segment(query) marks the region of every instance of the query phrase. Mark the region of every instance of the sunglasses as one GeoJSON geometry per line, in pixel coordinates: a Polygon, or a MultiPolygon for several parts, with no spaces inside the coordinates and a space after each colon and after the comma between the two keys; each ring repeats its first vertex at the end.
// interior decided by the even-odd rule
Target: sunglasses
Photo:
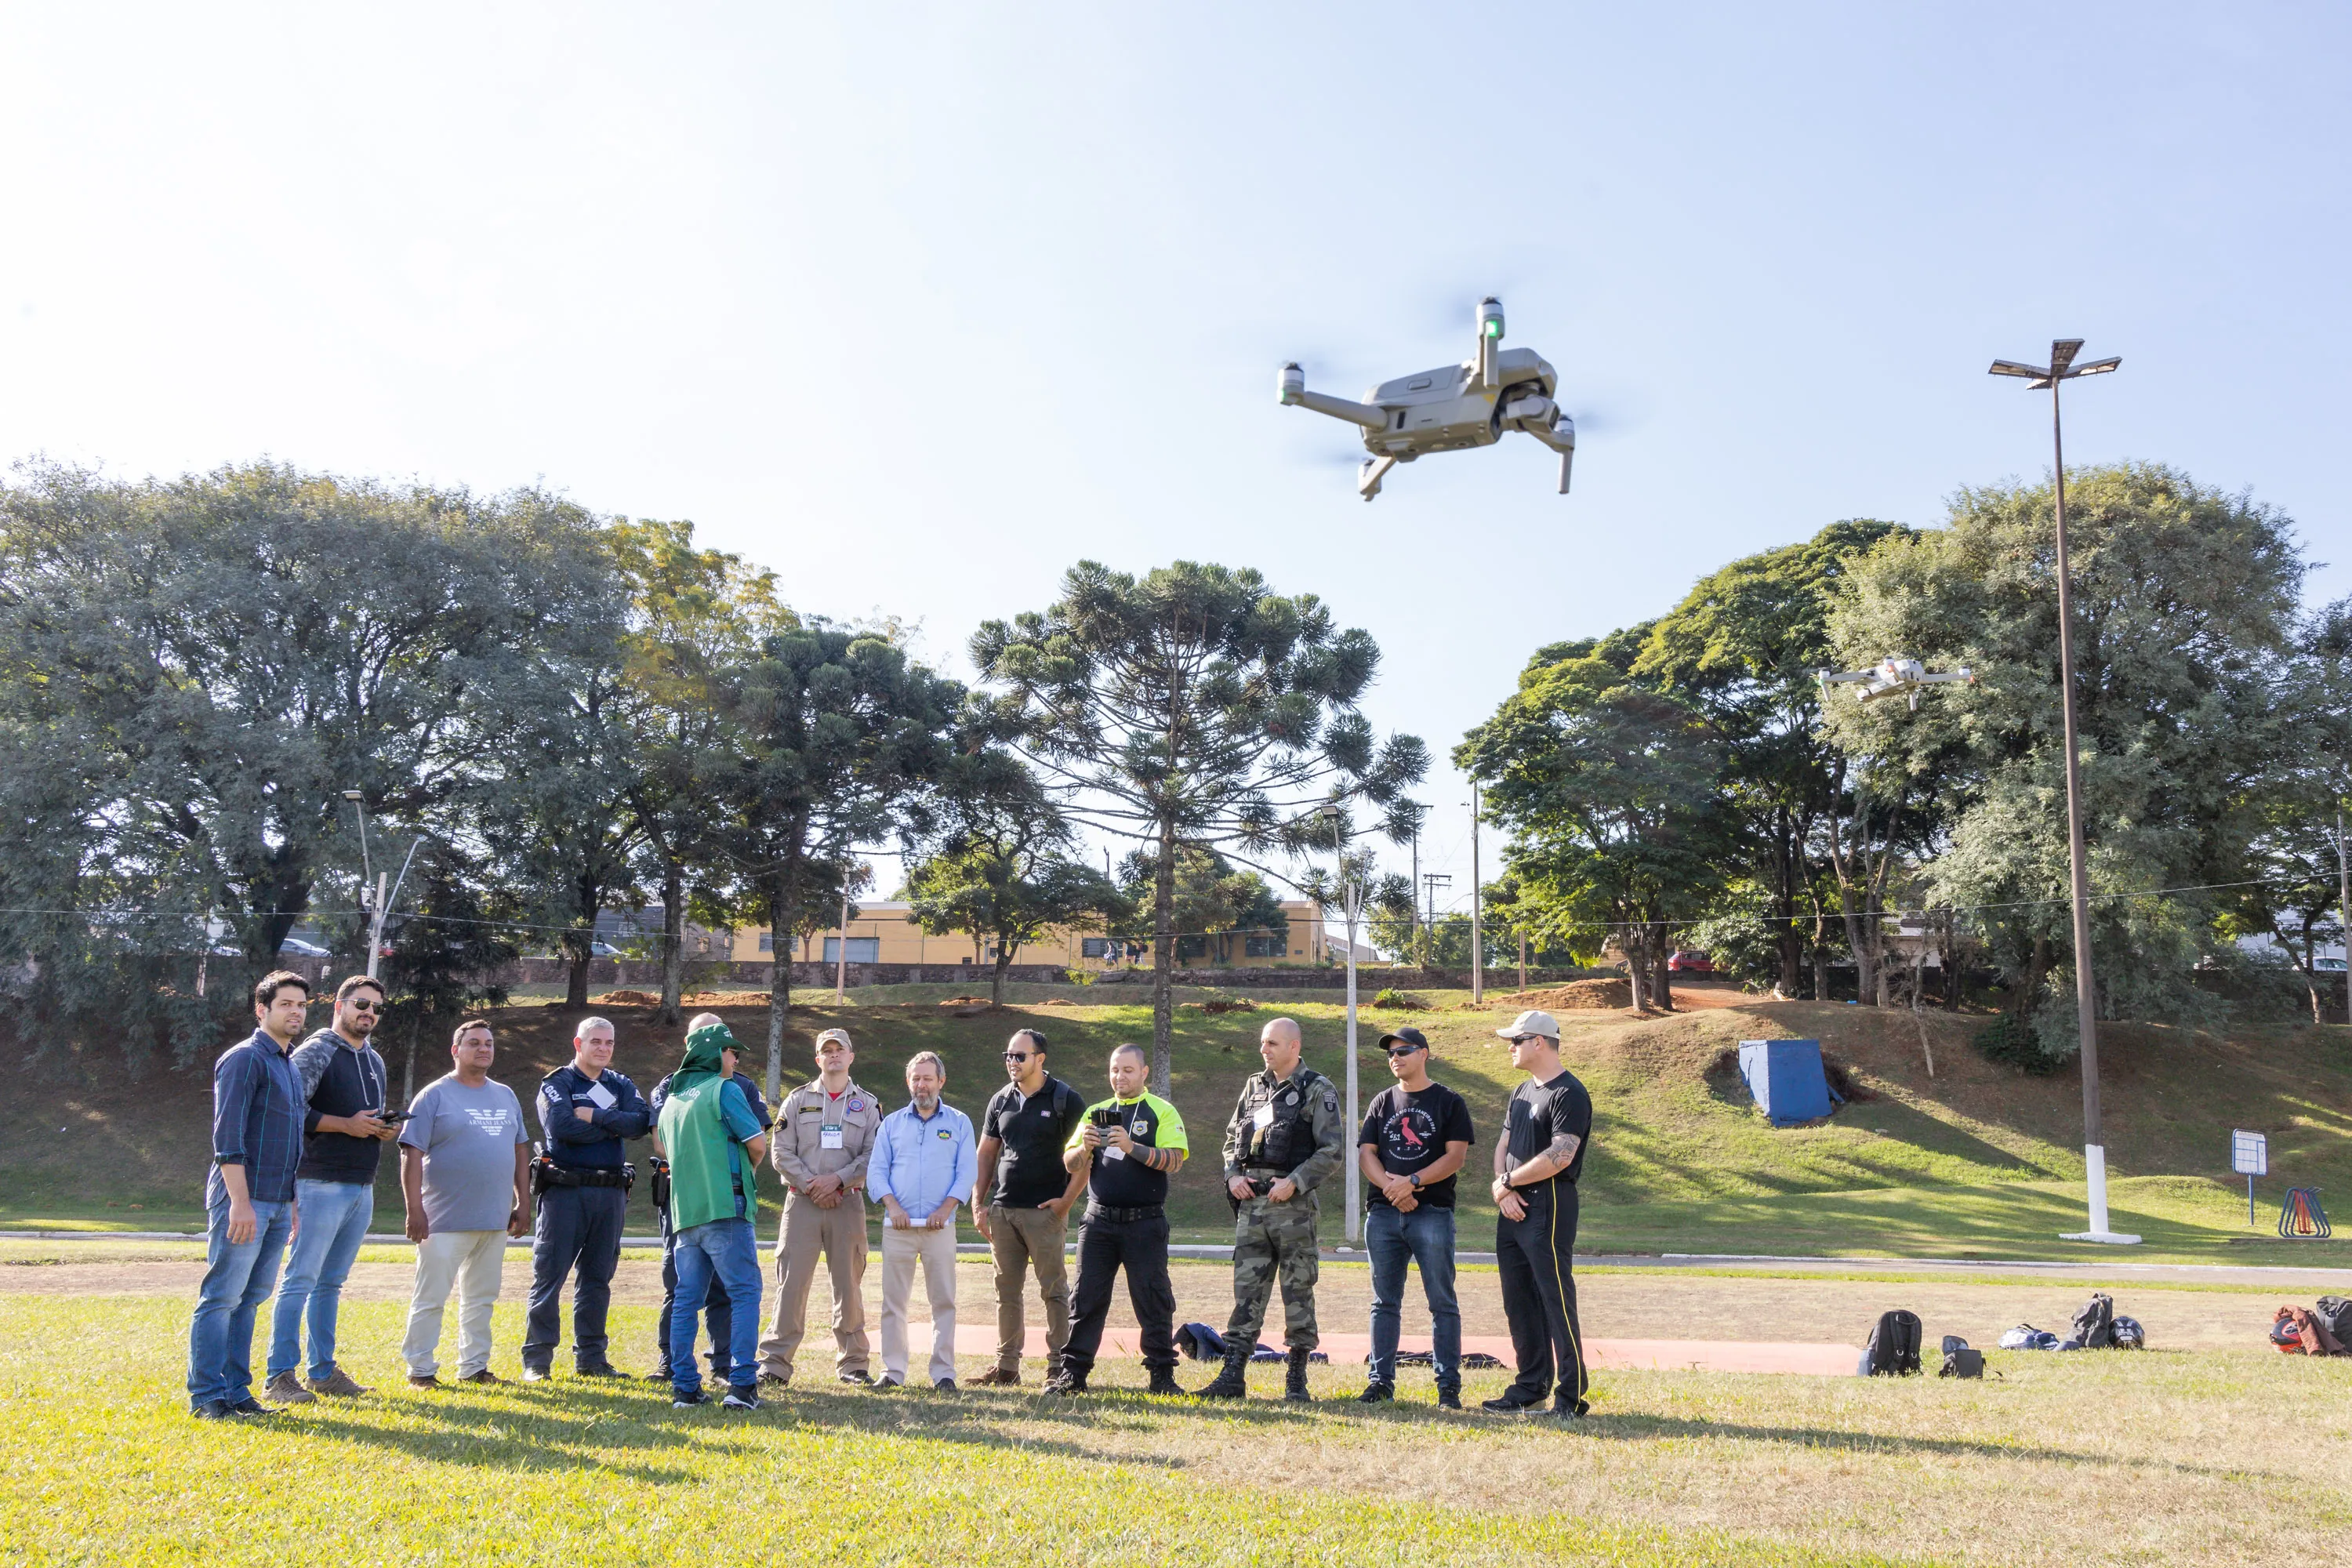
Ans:
{"type": "Polygon", "coordinates": [[[1032,1053],[1009,1051],[1004,1053],[1003,1059],[1009,1063],[1024,1063],[1034,1058],[1032,1053]]]}
{"type": "Polygon", "coordinates": [[[1388,1058],[1394,1058],[1409,1056],[1425,1047],[1408,1044],[1389,1047],[1386,1051],[1388,1058]]]}
{"type": "Polygon", "coordinates": [[[373,1013],[379,1010],[380,1004],[373,1001],[364,1000],[354,997],[347,1000],[343,1005],[355,1012],[373,1013]]]}

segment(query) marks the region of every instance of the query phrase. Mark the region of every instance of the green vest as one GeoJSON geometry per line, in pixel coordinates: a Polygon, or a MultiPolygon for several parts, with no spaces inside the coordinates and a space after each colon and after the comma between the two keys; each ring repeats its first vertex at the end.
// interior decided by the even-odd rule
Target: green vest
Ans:
{"type": "Polygon", "coordinates": [[[666,1100],[659,1120],[659,1133],[670,1164],[672,1229],[681,1230],[719,1219],[738,1218],[737,1194],[730,1152],[732,1142],[720,1110],[721,1091],[730,1079],[711,1073],[682,1091],[673,1091],[666,1100]]]}

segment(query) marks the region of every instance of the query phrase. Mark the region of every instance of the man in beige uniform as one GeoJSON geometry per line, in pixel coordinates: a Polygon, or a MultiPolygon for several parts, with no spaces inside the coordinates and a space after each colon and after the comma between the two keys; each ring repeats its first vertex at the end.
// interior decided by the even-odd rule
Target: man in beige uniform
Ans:
{"type": "Polygon", "coordinates": [[[869,1350],[861,1286],[867,1256],[866,1207],[863,1194],[868,1161],[883,1115],[874,1098],[849,1079],[855,1050],[847,1032],[835,1028],[820,1033],[814,1047],[820,1077],[786,1095],[775,1122],[771,1161],[789,1189],[775,1258],[779,1284],[768,1334],[760,1345],[761,1384],[788,1385],[796,1352],[804,1336],[806,1308],[821,1253],[829,1268],[838,1375],[845,1383],[867,1384],[869,1350]]]}

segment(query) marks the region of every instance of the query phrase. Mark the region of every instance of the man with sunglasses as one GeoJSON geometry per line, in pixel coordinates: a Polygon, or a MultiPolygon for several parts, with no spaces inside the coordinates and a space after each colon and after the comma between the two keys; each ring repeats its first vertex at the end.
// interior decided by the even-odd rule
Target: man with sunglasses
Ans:
{"type": "Polygon", "coordinates": [[[318,1395],[349,1397],[369,1393],[341,1369],[334,1358],[340,1293],[372,1221],[373,1188],[383,1145],[396,1136],[397,1127],[383,1119],[387,1110],[385,1063],[369,1041],[383,1011],[385,993],[376,980],[361,973],[347,977],[337,988],[331,1022],[296,1047],[289,1058],[306,1095],[302,1156],[295,1173],[295,1233],[289,1259],[275,1300],[265,1399],[277,1404],[309,1404],[318,1395]],[[300,1373],[305,1317],[310,1332],[307,1387],[300,1373]]]}
{"type": "Polygon", "coordinates": [[[1372,1267],[1371,1347],[1367,1387],[1359,1397],[1368,1404],[1393,1398],[1403,1288],[1408,1262],[1418,1264],[1433,1327],[1433,1363],[1440,1408],[1460,1409],[1460,1316],[1454,1284],[1454,1214],[1456,1178],[1475,1135],[1464,1097],[1429,1077],[1430,1048],[1421,1030],[1407,1026],[1381,1036],[1381,1044],[1397,1082],[1372,1100],[1359,1132],[1359,1160],[1367,1183],[1367,1247],[1372,1267]]]}
{"type": "Polygon", "coordinates": [[[1026,1027],[1013,1034],[1003,1055],[1009,1082],[991,1099],[982,1115],[977,1153],[975,1226],[992,1246],[997,1301],[998,1363],[977,1380],[981,1384],[1018,1385],[1025,1338],[1024,1277],[1034,1271],[1047,1321],[1048,1378],[1057,1372],[1070,1332],[1068,1283],[1065,1258],[1067,1214],[1087,1180],[1086,1172],[1066,1170],[1062,1154],[1085,1118],[1084,1103],[1074,1088],[1045,1071],[1047,1043],[1042,1032],[1026,1027]]]}
{"type": "Polygon", "coordinates": [[[1511,1095],[1495,1154],[1493,1193],[1498,1210],[1496,1249],[1503,1303],[1513,1342],[1518,1374],[1502,1396],[1483,1402],[1483,1409],[1502,1415],[1533,1410],[1550,1394],[1554,1415],[1583,1416],[1589,1384],[1582,1359],[1571,1264],[1579,1212],[1578,1181],[1591,1131],[1592,1107],[1588,1090],[1560,1062],[1558,1024],[1549,1013],[1528,1010],[1497,1034],[1509,1042],[1513,1067],[1528,1075],[1511,1095]]]}

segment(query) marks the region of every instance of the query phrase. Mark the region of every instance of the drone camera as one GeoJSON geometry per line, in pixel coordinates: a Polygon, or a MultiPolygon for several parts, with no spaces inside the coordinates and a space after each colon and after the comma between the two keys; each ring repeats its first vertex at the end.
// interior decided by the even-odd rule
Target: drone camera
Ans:
{"type": "Polygon", "coordinates": [[[1281,369],[1279,379],[1279,402],[1286,406],[1298,404],[1305,390],[1305,380],[1301,366],[1295,362],[1286,363],[1281,369]]]}

